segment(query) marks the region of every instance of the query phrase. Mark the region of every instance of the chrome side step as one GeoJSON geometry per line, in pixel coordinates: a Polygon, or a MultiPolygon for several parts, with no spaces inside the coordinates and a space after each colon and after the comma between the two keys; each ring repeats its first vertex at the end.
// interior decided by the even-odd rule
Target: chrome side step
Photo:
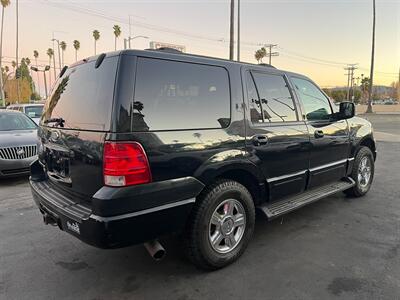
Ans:
{"type": "Polygon", "coordinates": [[[341,191],[347,190],[355,185],[355,181],[351,178],[348,177],[339,181],[330,183],[323,186],[306,191],[303,193],[292,196],[276,202],[271,203],[267,203],[259,207],[259,208],[265,215],[269,220],[273,219],[300,208],[306,205],[317,201],[321,199],[341,191]]]}

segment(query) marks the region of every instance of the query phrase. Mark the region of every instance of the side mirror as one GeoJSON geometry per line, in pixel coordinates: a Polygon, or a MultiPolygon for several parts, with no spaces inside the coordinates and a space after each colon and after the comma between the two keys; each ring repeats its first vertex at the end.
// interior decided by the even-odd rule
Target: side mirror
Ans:
{"type": "Polygon", "coordinates": [[[351,102],[341,102],[340,104],[339,111],[339,115],[338,113],[339,119],[347,119],[351,118],[355,116],[355,104],[351,102]]]}

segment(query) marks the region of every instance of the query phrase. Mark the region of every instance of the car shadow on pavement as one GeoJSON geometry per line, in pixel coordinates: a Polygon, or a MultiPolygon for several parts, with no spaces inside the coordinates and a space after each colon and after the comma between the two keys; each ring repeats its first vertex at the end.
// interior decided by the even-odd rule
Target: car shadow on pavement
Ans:
{"type": "Polygon", "coordinates": [[[17,186],[24,183],[27,183],[29,179],[29,175],[27,175],[23,176],[6,178],[0,178],[0,188],[3,186],[17,186]]]}

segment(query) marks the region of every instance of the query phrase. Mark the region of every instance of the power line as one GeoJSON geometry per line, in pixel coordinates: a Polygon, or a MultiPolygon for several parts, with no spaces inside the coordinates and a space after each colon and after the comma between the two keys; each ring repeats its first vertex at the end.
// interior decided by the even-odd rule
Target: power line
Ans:
{"type": "MultiPolygon", "coordinates": [[[[67,0],[69,4],[57,2],[43,1],[42,4],[48,5],[56,8],[65,9],[109,20],[109,21],[118,22],[124,24],[129,25],[129,21],[125,18],[110,15],[110,14],[102,11],[81,6],[67,0]]],[[[185,36],[186,38],[206,40],[221,43],[230,43],[227,39],[194,34],[187,32],[169,28],[162,26],[141,22],[135,21],[131,23],[139,27],[145,28],[150,30],[164,32],[177,35],[185,36]]],[[[344,65],[348,65],[348,62],[344,62],[322,59],[309,56],[278,46],[277,47],[280,51],[289,55],[302,58],[304,61],[312,63],[318,63],[322,65],[336,65],[341,68],[344,65]]],[[[264,45],[260,43],[244,41],[240,44],[249,47],[264,45]]],[[[385,75],[397,75],[397,72],[389,72],[375,71],[374,73],[385,75]]],[[[368,71],[370,69],[359,66],[360,70],[368,71]]],[[[134,16],[140,18],[144,18],[141,16],[134,16]]]]}

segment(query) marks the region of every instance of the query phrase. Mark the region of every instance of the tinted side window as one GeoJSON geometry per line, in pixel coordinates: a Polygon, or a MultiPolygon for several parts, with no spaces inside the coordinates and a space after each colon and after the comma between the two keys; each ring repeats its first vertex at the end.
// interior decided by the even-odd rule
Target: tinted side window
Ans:
{"type": "Polygon", "coordinates": [[[291,78],[296,90],[303,104],[305,112],[305,115],[308,120],[324,120],[329,119],[332,112],[329,101],[321,91],[311,82],[307,80],[298,78],[291,78]]]}
{"type": "Polygon", "coordinates": [[[264,122],[282,122],[297,121],[297,116],[295,107],[292,96],[290,92],[286,81],[282,75],[278,75],[258,73],[254,72],[253,75],[257,88],[261,103],[263,114],[264,122]]]}
{"type": "Polygon", "coordinates": [[[246,79],[247,93],[249,105],[250,118],[251,118],[252,123],[262,123],[263,121],[262,115],[261,113],[262,109],[257,90],[255,85],[251,74],[247,72],[246,79]]]}
{"type": "Polygon", "coordinates": [[[230,119],[230,94],[228,74],[224,68],[197,64],[145,58],[139,58],[137,66],[133,112],[133,131],[184,129],[213,128],[228,127],[230,119]]]}
{"type": "Polygon", "coordinates": [[[42,119],[45,120],[52,118],[61,118],[65,120],[64,126],[67,128],[72,128],[92,130],[109,130],[114,92],[114,87],[118,61],[118,56],[106,58],[96,70],[95,65],[95,61],[84,63],[67,70],[63,76],[59,79],[55,85],[51,95],[46,103],[42,119]]]}

